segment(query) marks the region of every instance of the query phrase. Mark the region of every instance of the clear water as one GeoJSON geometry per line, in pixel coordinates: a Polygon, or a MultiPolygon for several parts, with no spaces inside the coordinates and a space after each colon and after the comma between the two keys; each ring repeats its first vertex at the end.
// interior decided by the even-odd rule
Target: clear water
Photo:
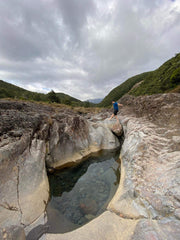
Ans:
{"type": "Polygon", "coordinates": [[[51,197],[47,207],[48,225],[49,226],[48,233],[62,233],[74,230],[90,221],[102,213],[105,209],[115,193],[119,183],[120,178],[119,163],[119,154],[120,150],[112,151],[102,151],[99,153],[90,157],[78,166],[58,171],[49,176],[51,197]]]}

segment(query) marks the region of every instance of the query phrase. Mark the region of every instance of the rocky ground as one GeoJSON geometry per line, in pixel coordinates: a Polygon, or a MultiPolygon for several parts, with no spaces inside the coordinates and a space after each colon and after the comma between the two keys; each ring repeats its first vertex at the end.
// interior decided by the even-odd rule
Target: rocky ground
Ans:
{"type": "MultiPolygon", "coordinates": [[[[157,95],[139,97],[125,96],[119,101],[125,105],[120,111],[119,117],[124,129],[125,138],[121,153],[121,178],[119,187],[114,197],[105,212],[97,218],[75,231],[63,234],[47,234],[42,236],[41,240],[68,240],[72,239],[123,240],[131,239],[136,240],[178,240],[180,236],[180,112],[180,94],[159,94],[157,95]]],[[[47,166],[50,168],[67,166],[76,162],[92,151],[102,148],[112,148],[118,146],[115,137],[111,133],[108,120],[104,120],[111,113],[105,112],[94,116],[90,115],[85,118],[68,110],[56,109],[38,105],[34,106],[30,103],[11,103],[1,100],[0,105],[1,115],[0,128],[1,132],[0,167],[0,177],[1,181],[0,188],[1,193],[0,218],[1,226],[5,227],[11,225],[27,225],[40,215],[44,208],[48,197],[48,186],[45,171],[44,161],[38,159],[46,159],[47,166]],[[40,199],[37,197],[43,188],[40,199]],[[41,171],[36,172],[39,164],[41,171]],[[33,201],[40,201],[37,205],[33,201]],[[38,213],[35,218],[34,211],[38,213]],[[26,187],[30,181],[30,187],[26,187]],[[31,214],[30,210],[35,207],[31,214]],[[28,205],[32,200],[32,205],[28,205]],[[26,179],[27,174],[30,178],[26,179]]],[[[1,233],[5,235],[9,232],[2,229],[1,233]]]]}
{"type": "Polygon", "coordinates": [[[159,95],[147,96],[135,98],[126,96],[119,101],[125,105],[120,112],[119,117],[124,129],[125,137],[121,152],[121,176],[120,185],[113,199],[110,203],[106,212],[88,224],[81,228],[69,233],[56,235],[51,234],[44,236],[44,239],[50,240],[91,239],[114,239],[123,240],[127,239],[140,240],[175,240],[180,238],[180,176],[180,98],[180,94],[161,94],[159,95]]]}
{"type": "Polygon", "coordinates": [[[96,122],[90,122],[79,114],[69,109],[57,108],[40,104],[24,102],[1,100],[0,103],[0,191],[1,195],[0,204],[0,227],[4,237],[8,236],[9,226],[20,226],[26,229],[30,229],[34,221],[40,218],[44,220],[43,216],[49,196],[49,185],[46,171],[46,167],[51,171],[55,168],[70,166],[76,164],[89,154],[102,149],[112,149],[119,146],[119,141],[112,133],[110,129],[104,124],[96,122]]]}

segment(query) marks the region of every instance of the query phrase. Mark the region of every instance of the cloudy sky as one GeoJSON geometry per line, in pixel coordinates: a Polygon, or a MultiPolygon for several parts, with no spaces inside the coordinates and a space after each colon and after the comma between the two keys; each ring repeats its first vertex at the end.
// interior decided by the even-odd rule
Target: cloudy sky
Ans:
{"type": "Polygon", "coordinates": [[[162,63],[172,57],[178,52],[180,52],[180,0],[0,0],[0,79],[22,87],[31,91],[48,92],[52,89],[56,92],[63,92],[82,100],[94,98],[101,98],[108,94],[110,90],[120,84],[133,75],[158,68],[162,63]]]}

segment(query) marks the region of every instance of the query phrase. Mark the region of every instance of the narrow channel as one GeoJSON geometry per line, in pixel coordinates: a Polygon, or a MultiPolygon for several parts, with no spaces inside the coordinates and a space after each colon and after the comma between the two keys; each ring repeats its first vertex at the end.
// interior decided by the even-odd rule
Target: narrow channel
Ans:
{"type": "Polygon", "coordinates": [[[80,227],[95,218],[106,210],[108,204],[116,192],[120,178],[120,166],[119,159],[120,149],[116,150],[104,150],[98,153],[94,154],[77,166],[70,168],[57,171],[52,174],[49,174],[50,192],[50,200],[47,206],[48,226],[48,233],[63,233],[68,232],[80,227]]]}

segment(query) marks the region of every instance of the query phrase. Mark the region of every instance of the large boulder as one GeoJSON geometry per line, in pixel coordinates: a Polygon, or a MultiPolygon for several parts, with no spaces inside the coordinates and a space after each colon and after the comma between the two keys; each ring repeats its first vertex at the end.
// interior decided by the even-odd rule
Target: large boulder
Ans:
{"type": "Polygon", "coordinates": [[[94,152],[104,149],[112,149],[116,148],[120,145],[118,140],[112,133],[110,129],[105,121],[94,122],[88,121],[84,118],[78,115],[69,115],[65,114],[59,115],[57,114],[52,116],[52,124],[50,129],[49,144],[48,152],[46,160],[48,167],[58,168],[70,166],[76,164],[82,160],[86,156],[94,152]]]}
{"type": "Polygon", "coordinates": [[[39,105],[35,105],[35,110],[32,108],[34,104],[28,103],[27,104],[20,102],[0,101],[0,114],[1,118],[0,125],[0,188],[1,195],[0,204],[0,223],[1,227],[7,227],[11,225],[25,226],[30,224],[41,215],[45,209],[49,196],[49,185],[47,177],[45,165],[46,145],[45,141],[35,134],[42,128],[43,121],[46,116],[41,114],[39,111],[39,105]]]}
{"type": "Polygon", "coordinates": [[[46,146],[42,140],[35,139],[30,142],[32,146],[27,146],[29,138],[25,137],[15,143],[9,144],[7,146],[1,147],[0,154],[1,161],[0,170],[0,190],[1,194],[0,205],[0,219],[1,227],[5,227],[11,225],[27,225],[33,222],[44,210],[49,197],[49,186],[45,166],[45,160],[46,146]],[[10,154],[16,151],[18,152],[18,156],[10,154]]]}

